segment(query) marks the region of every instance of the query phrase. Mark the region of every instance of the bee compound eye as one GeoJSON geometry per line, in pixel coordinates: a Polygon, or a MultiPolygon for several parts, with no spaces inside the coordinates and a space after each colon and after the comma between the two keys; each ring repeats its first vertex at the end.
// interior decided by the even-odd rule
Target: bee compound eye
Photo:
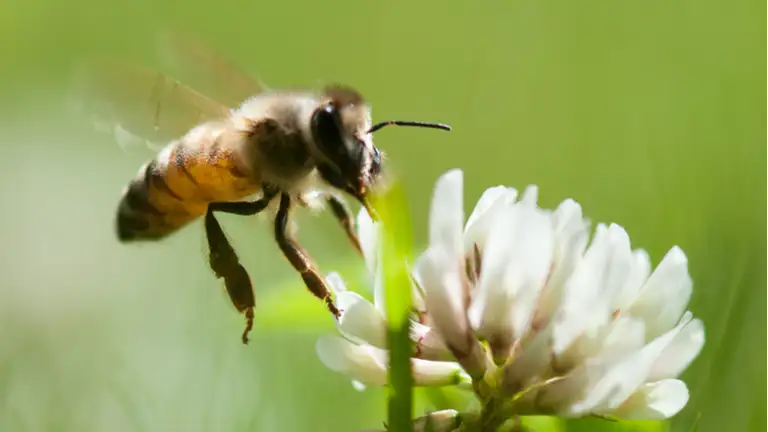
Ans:
{"type": "Polygon", "coordinates": [[[338,113],[336,109],[331,103],[316,110],[312,120],[312,130],[320,150],[330,158],[335,159],[346,154],[346,148],[344,145],[340,122],[338,113]]]}
{"type": "Polygon", "coordinates": [[[345,179],[333,168],[328,165],[322,164],[318,166],[318,170],[322,178],[329,184],[334,187],[338,189],[345,190],[347,186],[345,179]]]}

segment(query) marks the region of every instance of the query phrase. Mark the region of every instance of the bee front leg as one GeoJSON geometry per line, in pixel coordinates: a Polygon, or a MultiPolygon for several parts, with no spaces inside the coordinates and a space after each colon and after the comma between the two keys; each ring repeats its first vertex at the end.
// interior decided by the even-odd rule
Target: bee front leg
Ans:
{"type": "Polygon", "coordinates": [[[362,255],[362,250],[359,239],[354,229],[353,222],[354,219],[347,205],[340,199],[334,196],[330,196],[327,200],[332,211],[344,230],[347,236],[357,251],[362,255]]]}
{"type": "Polygon", "coordinates": [[[255,303],[254,295],[250,278],[246,270],[239,262],[239,258],[226,237],[211,208],[209,208],[205,217],[205,229],[210,252],[209,262],[212,270],[218,278],[223,278],[230,298],[237,311],[246,315],[246,327],[242,335],[243,344],[248,344],[248,335],[253,326],[254,315],[253,310],[255,303]]]}
{"type": "Polygon", "coordinates": [[[291,198],[288,194],[282,193],[279,208],[275,221],[275,237],[278,244],[285,256],[291,264],[301,275],[307,287],[313,295],[325,302],[328,309],[337,319],[340,315],[340,313],[333,302],[331,294],[327,284],[320,274],[308,253],[296,242],[296,240],[290,237],[287,231],[289,214],[291,209],[291,198]]]}

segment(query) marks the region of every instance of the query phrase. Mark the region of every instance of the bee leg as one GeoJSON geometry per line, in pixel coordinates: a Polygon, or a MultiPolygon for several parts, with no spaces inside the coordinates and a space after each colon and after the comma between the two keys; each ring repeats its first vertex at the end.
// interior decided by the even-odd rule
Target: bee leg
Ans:
{"type": "Polygon", "coordinates": [[[223,278],[230,298],[237,311],[245,314],[246,322],[246,327],[242,335],[243,344],[248,344],[248,335],[253,326],[255,300],[251,282],[248,274],[244,267],[239,263],[239,258],[226,237],[211,208],[210,207],[205,216],[205,229],[210,252],[209,262],[212,270],[218,278],[223,278]]]}
{"type": "Polygon", "coordinates": [[[307,287],[313,295],[325,302],[327,307],[332,314],[338,318],[340,313],[333,303],[330,291],[324,279],[320,274],[308,253],[287,233],[288,220],[291,207],[291,197],[287,194],[283,193],[281,196],[280,204],[275,221],[275,237],[278,244],[285,256],[291,264],[301,275],[307,287]]]}
{"type": "Polygon", "coordinates": [[[341,225],[350,241],[351,241],[356,250],[362,255],[362,250],[359,239],[354,230],[353,221],[353,217],[349,209],[343,201],[334,196],[330,196],[327,200],[334,215],[341,225]]]}
{"type": "Polygon", "coordinates": [[[218,202],[209,204],[209,209],[211,210],[240,215],[254,215],[266,209],[273,198],[277,195],[276,189],[264,187],[263,197],[255,201],[249,202],[218,202]]]}

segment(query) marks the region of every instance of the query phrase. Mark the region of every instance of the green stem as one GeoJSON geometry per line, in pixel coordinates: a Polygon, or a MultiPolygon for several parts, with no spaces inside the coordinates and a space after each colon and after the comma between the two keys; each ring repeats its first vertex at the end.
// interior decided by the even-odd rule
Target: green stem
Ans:
{"type": "Polygon", "coordinates": [[[375,207],[383,225],[383,254],[382,261],[385,289],[385,305],[387,320],[389,324],[389,374],[390,394],[388,404],[388,431],[412,431],[413,405],[413,379],[411,363],[410,316],[412,308],[411,280],[406,263],[412,247],[410,222],[403,192],[398,185],[394,185],[385,196],[376,199],[375,207]]]}
{"type": "Polygon", "coordinates": [[[413,381],[410,363],[410,344],[408,320],[406,319],[399,329],[390,329],[389,337],[390,347],[390,379],[391,391],[388,404],[388,431],[410,431],[413,414],[413,396],[412,391],[413,381]],[[405,345],[408,349],[402,349],[405,345]]]}
{"type": "Polygon", "coordinates": [[[495,397],[491,397],[486,403],[481,413],[480,420],[480,424],[478,430],[484,432],[494,432],[505,422],[507,418],[504,414],[504,410],[503,408],[504,404],[502,399],[495,397]]]}

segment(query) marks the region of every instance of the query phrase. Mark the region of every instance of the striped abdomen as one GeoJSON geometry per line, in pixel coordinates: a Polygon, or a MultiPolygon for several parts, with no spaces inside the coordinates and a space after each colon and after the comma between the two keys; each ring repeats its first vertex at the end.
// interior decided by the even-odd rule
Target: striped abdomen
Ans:
{"type": "MultiPolygon", "coordinates": [[[[237,201],[259,192],[260,188],[259,182],[254,180],[256,173],[248,172],[237,160],[233,146],[225,146],[220,134],[212,135],[203,130],[194,135],[194,129],[183,139],[172,143],[141,168],[136,178],[126,188],[118,208],[116,225],[118,237],[121,241],[161,239],[206,213],[208,203],[215,202],[237,201]]],[[[233,139],[246,139],[239,136],[233,139]]]]}

